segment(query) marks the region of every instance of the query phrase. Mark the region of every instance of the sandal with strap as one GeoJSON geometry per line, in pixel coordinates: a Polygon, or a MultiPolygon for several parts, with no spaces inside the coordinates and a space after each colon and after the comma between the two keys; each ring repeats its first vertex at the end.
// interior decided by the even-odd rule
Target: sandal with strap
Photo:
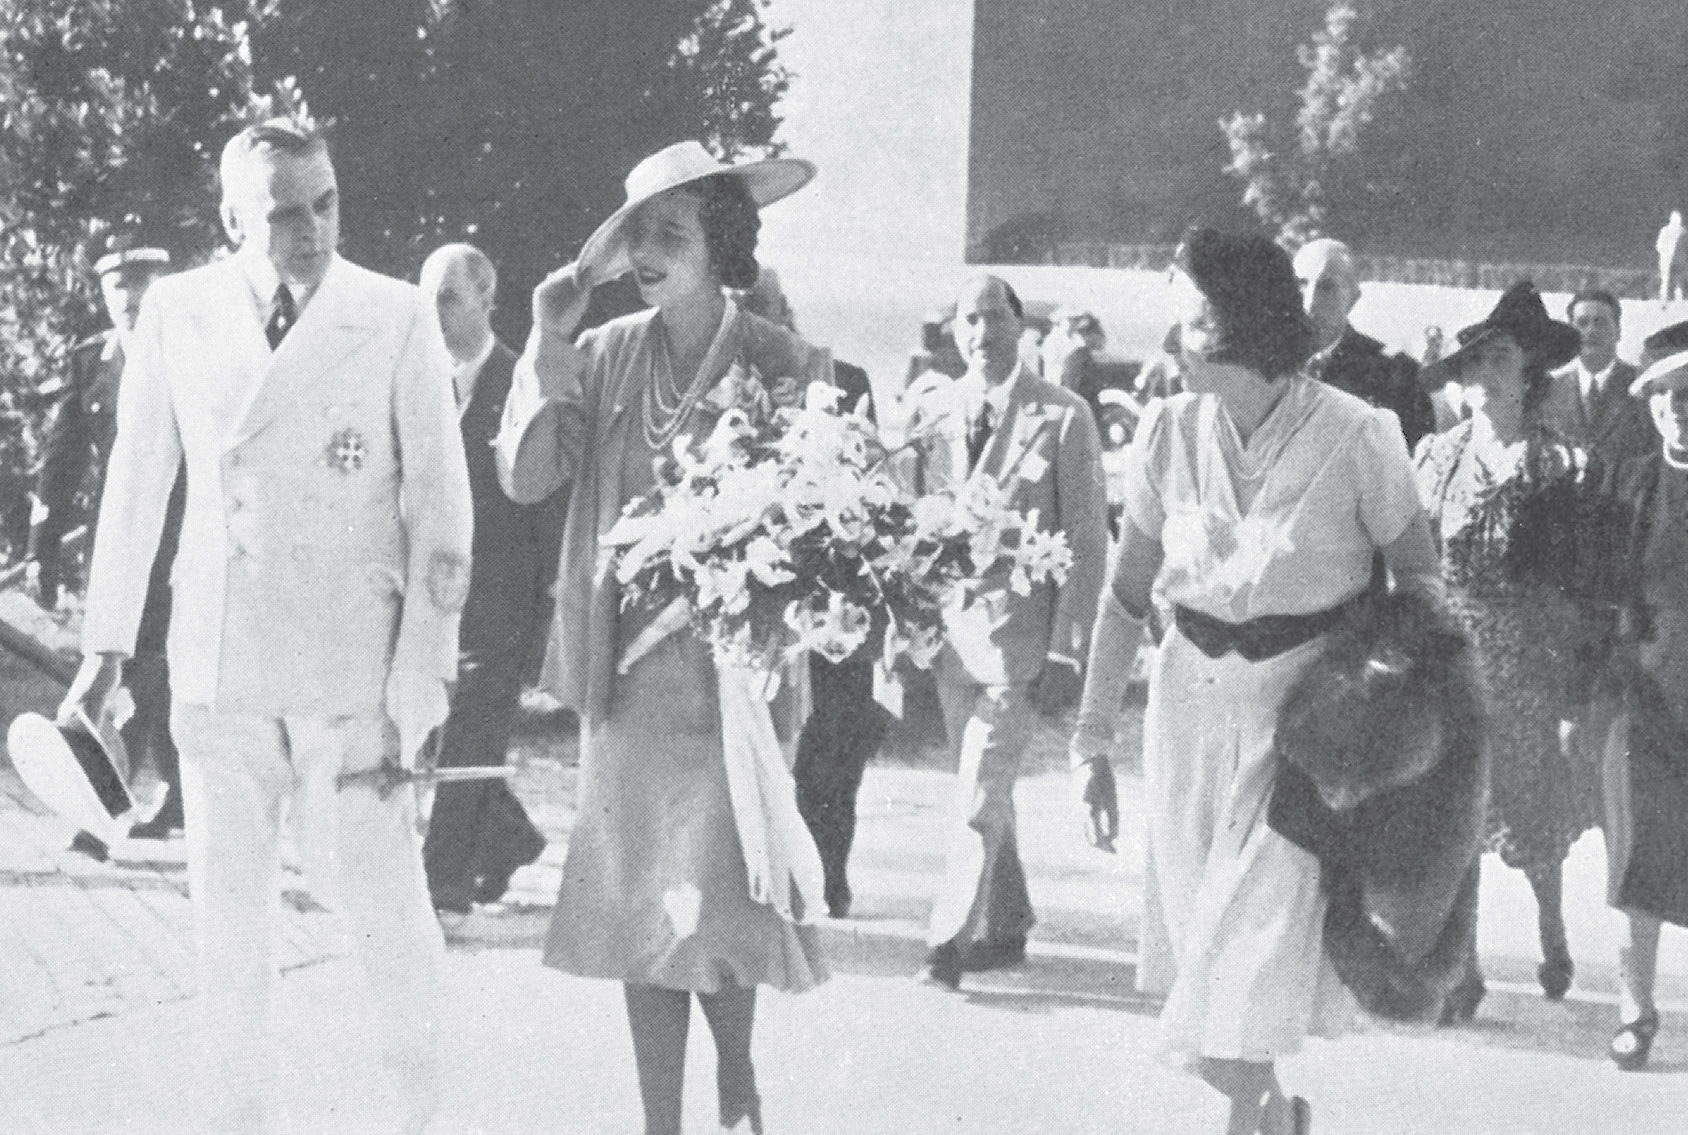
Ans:
{"type": "Polygon", "coordinates": [[[1609,1044],[1609,1054],[1614,1063],[1623,1071],[1636,1071],[1642,1069],[1647,1063],[1652,1045],[1660,1026],[1660,1019],[1657,1011],[1651,1011],[1624,1025],[1614,1035],[1609,1044]]]}

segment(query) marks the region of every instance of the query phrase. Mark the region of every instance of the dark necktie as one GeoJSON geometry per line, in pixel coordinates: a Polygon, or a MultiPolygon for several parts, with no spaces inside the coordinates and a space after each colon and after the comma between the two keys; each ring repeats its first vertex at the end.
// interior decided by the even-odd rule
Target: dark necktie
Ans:
{"type": "Polygon", "coordinates": [[[281,284],[277,287],[270,317],[265,327],[265,334],[272,351],[278,348],[283,339],[296,321],[297,311],[291,292],[285,284],[281,284]]]}
{"type": "Polygon", "coordinates": [[[967,440],[968,462],[969,473],[976,466],[993,432],[991,405],[987,402],[982,405],[979,412],[970,427],[967,440]]]}

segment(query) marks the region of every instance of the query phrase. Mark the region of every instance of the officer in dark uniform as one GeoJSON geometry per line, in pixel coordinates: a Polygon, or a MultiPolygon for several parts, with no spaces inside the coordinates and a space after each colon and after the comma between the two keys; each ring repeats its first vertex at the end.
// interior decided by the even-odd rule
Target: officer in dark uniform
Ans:
{"type": "MultiPolygon", "coordinates": [[[[117,394],[123,371],[124,342],[134,325],[145,292],[153,280],[170,269],[168,251],[143,243],[131,232],[117,232],[108,237],[95,266],[111,328],[77,345],[70,351],[66,381],[58,388],[34,495],[26,570],[29,589],[43,608],[56,609],[62,591],[73,585],[65,538],[83,522],[90,531],[82,546],[91,548],[96,509],[116,424],[117,394]]],[[[155,816],[130,831],[131,838],[163,838],[182,828],[183,818],[177,754],[169,733],[169,682],[165,648],[170,608],[169,578],[185,497],[185,481],[179,474],[153,569],[134,656],[124,667],[124,681],[136,708],[121,731],[131,770],[149,758],[167,787],[167,797],[155,816]]],[[[103,859],[107,852],[102,842],[81,832],[72,847],[103,859]]]]}

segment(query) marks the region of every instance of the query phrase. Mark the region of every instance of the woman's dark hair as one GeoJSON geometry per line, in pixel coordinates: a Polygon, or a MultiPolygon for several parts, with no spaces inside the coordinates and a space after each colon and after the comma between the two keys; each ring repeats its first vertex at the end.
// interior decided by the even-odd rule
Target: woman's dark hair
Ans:
{"type": "Polygon", "coordinates": [[[1526,353],[1523,369],[1523,381],[1524,385],[1522,407],[1526,419],[1532,419],[1552,388],[1553,382],[1552,374],[1546,360],[1536,354],[1526,353]]]}
{"type": "Polygon", "coordinates": [[[1300,290],[1288,253],[1264,236],[1232,234],[1198,227],[1187,234],[1175,258],[1175,264],[1188,275],[1212,308],[1216,326],[1215,345],[1205,356],[1208,361],[1244,366],[1271,380],[1295,371],[1312,355],[1316,334],[1303,308],[1300,290]]]}
{"type": "Polygon", "coordinates": [[[747,289],[755,285],[760,270],[755,255],[760,224],[758,208],[741,177],[723,173],[703,178],[688,188],[701,198],[699,217],[711,263],[724,288],[747,289]]]}

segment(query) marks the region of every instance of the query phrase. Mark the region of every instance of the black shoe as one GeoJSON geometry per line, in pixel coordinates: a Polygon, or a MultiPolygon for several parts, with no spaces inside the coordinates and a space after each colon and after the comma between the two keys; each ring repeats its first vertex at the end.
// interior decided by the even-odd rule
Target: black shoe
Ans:
{"type": "Polygon", "coordinates": [[[507,891],[511,879],[517,870],[538,860],[547,846],[546,840],[530,827],[526,833],[527,837],[509,859],[492,870],[483,871],[474,895],[474,901],[483,905],[501,901],[507,891]]]}
{"type": "Polygon", "coordinates": [[[68,850],[88,856],[98,862],[106,862],[109,858],[109,850],[106,843],[86,831],[78,831],[69,845],[68,850]]]}
{"type": "Polygon", "coordinates": [[[130,829],[128,838],[138,840],[163,840],[182,833],[184,826],[184,821],[181,806],[168,800],[154,817],[130,829]]]}
{"type": "Polygon", "coordinates": [[[1438,1027],[1449,1027],[1469,1022],[1473,1019],[1478,1006],[1486,994],[1486,986],[1480,975],[1468,977],[1447,994],[1438,1021],[1438,1027]]]}
{"type": "Polygon", "coordinates": [[[1571,986],[1574,973],[1574,964],[1567,951],[1562,948],[1550,952],[1546,958],[1538,967],[1538,980],[1546,999],[1550,1001],[1559,1001],[1565,996],[1571,986]]]}
{"type": "Polygon", "coordinates": [[[1618,1067],[1625,1071],[1638,1071],[1646,1066],[1652,1045],[1660,1026],[1660,1019],[1656,1010],[1644,1014],[1636,1020],[1626,1024],[1615,1033],[1609,1044],[1609,1056],[1618,1067]]]}
{"type": "Polygon", "coordinates": [[[838,920],[847,919],[852,905],[853,897],[851,889],[846,882],[839,881],[836,885],[828,884],[825,888],[824,898],[831,918],[838,920]]]}
{"type": "Polygon", "coordinates": [[[1007,938],[975,942],[960,953],[960,965],[962,970],[968,972],[980,972],[996,969],[1011,968],[1024,964],[1026,955],[1027,941],[1023,935],[1007,938]]]}
{"type": "Polygon", "coordinates": [[[944,942],[930,951],[924,967],[917,977],[922,983],[941,987],[951,991],[958,991],[961,983],[962,971],[959,951],[953,942],[944,942]]]}
{"type": "Polygon", "coordinates": [[[431,888],[430,893],[432,905],[436,914],[443,913],[457,915],[469,915],[473,906],[473,898],[466,893],[455,888],[435,890],[431,888]]]}

